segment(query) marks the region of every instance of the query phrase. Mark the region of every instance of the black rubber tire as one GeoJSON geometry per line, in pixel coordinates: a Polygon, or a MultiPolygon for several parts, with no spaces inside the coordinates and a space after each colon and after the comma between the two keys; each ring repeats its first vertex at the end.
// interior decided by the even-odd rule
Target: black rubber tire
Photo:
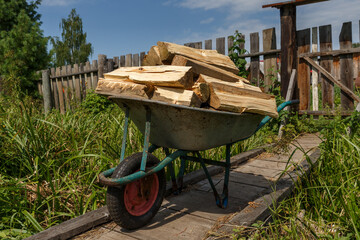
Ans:
{"type": "MultiPolygon", "coordinates": [[[[151,219],[155,216],[159,209],[162,203],[164,196],[166,188],[166,183],[165,172],[163,168],[162,170],[156,173],[158,178],[159,184],[159,189],[157,197],[154,203],[150,209],[144,214],[140,216],[135,216],[129,213],[125,207],[124,198],[124,193],[126,185],[116,186],[118,187],[108,187],[106,196],[108,209],[110,215],[115,223],[124,228],[131,230],[139,228],[149,223],[151,219]]],[[[112,175],[112,178],[116,178],[123,177],[127,176],[139,170],[141,162],[142,156],[142,152],[138,152],[125,159],[119,164],[112,175]]],[[[160,162],[153,154],[148,153],[147,162],[147,167],[154,166],[160,162]]]]}

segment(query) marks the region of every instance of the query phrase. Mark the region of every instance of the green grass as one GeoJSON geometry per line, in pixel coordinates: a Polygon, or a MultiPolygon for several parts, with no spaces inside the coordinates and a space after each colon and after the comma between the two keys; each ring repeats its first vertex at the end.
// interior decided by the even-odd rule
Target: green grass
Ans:
{"type": "Polygon", "coordinates": [[[327,123],[322,131],[322,136],[325,140],[321,145],[321,156],[316,166],[314,166],[310,174],[302,179],[300,183],[296,185],[293,195],[282,202],[272,210],[272,219],[267,223],[258,222],[249,228],[239,227],[234,230],[233,239],[360,239],[360,136],[360,113],[354,113],[351,117],[341,120],[340,116],[327,123]]]}
{"type": "MultiPolygon", "coordinates": [[[[97,178],[100,172],[117,165],[121,148],[124,115],[118,107],[99,100],[92,96],[80,107],[64,115],[55,110],[44,117],[42,106],[30,99],[22,100],[7,99],[0,96],[0,238],[19,239],[33,234],[47,228],[105,205],[105,196],[106,188],[100,185],[97,178]]],[[[256,136],[233,146],[232,155],[274,141],[276,129],[271,126],[258,132],[256,136]]],[[[142,150],[143,136],[131,122],[129,129],[129,133],[126,156],[142,150]]],[[[204,152],[205,157],[216,159],[224,159],[225,148],[221,147],[204,152]]],[[[201,168],[197,163],[187,163],[186,173],[201,168]]],[[[158,150],[154,154],[160,159],[164,158],[165,154],[158,150]]],[[[176,162],[176,169],[180,168],[176,162]]]]}

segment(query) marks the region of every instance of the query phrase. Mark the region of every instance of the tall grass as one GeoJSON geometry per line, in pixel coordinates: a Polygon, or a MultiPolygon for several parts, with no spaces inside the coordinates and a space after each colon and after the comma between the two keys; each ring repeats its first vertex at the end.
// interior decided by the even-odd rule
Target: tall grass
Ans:
{"type": "Polygon", "coordinates": [[[292,196],[278,205],[276,208],[272,209],[272,220],[269,224],[257,223],[251,228],[242,228],[235,230],[238,232],[232,236],[236,239],[243,239],[247,238],[260,239],[360,239],[360,120],[360,114],[355,112],[352,116],[346,119],[337,118],[329,122],[322,131],[322,136],[325,140],[321,145],[321,156],[316,166],[314,166],[309,176],[303,178],[301,182],[295,186],[295,190],[292,196]]]}
{"type": "MultiPolygon", "coordinates": [[[[0,97],[0,231],[0,237],[13,237],[22,238],[104,205],[105,195],[105,188],[98,184],[97,177],[100,172],[117,165],[120,153],[123,128],[124,115],[118,107],[111,105],[94,112],[93,102],[85,104],[81,107],[63,115],[56,110],[45,116],[42,111],[42,106],[29,99],[22,101],[0,97]]],[[[234,146],[233,154],[250,149],[263,144],[270,140],[274,135],[268,131],[258,132],[258,135],[234,146]]],[[[143,136],[131,122],[129,129],[129,133],[126,156],[142,150],[143,136]]],[[[217,148],[204,152],[205,158],[224,159],[224,148],[217,148]]],[[[200,168],[198,164],[188,163],[186,170],[189,172],[200,168]]],[[[164,153],[157,150],[156,154],[160,159],[164,158],[164,153]]]]}

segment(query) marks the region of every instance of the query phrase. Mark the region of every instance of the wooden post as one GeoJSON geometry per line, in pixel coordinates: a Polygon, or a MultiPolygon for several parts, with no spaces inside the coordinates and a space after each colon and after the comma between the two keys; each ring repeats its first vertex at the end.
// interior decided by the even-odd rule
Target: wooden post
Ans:
{"type": "MultiPolygon", "coordinates": [[[[269,92],[269,88],[272,84],[272,80],[277,78],[277,59],[276,54],[269,54],[264,56],[264,78],[265,92],[269,92]]],[[[269,28],[271,29],[267,29],[263,30],[263,51],[265,52],[267,51],[276,49],[276,37],[275,28],[269,28]]]]}
{"type": "MultiPolygon", "coordinates": [[[[312,70],[312,103],[313,111],[318,111],[319,109],[318,104],[319,106],[318,89],[318,70],[313,67],[311,68],[312,70]]],[[[314,53],[318,51],[318,31],[317,27],[313,27],[315,28],[312,28],[312,52],[314,53]]],[[[313,60],[318,63],[317,58],[316,56],[313,60]]]]}
{"type": "MultiPolygon", "coordinates": [[[[340,79],[341,83],[342,83],[352,91],[353,91],[353,80],[354,76],[353,69],[353,54],[346,54],[340,56],[340,79]]],[[[345,22],[347,23],[343,23],[341,31],[339,38],[340,45],[340,49],[347,49],[352,48],[352,23],[350,22],[345,22]]],[[[349,110],[353,110],[354,108],[354,103],[351,97],[346,94],[345,92],[341,91],[341,103],[342,109],[349,110]]]]}
{"type": "Polygon", "coordinates": [[[209,40],[205,40],[205,49],[210,50],[212,49],[212,41],[210,38],[209,40]]]}
{"type": "Polygon", "coordinates": [[[102,54],[99,54],[98,57],[98,76],[99,78],[103,78],[104,76],[104,72],[106,60],[106,57],[107,59],[106,55],[102,54]]]}
{"type": "Polygon", "coordinates": [[[216,38],[216,50],[219,52],[217,53],[224,54],[225,54],[225,37],[221,37],[223,38],[216,38]]]}
{"type": "MultiPolygon", "coordinates": [[[[300,58],[299,61],[297,75],[298,84],[300,101],[299,109],[302,110],[309,110],[310,108],[310,70],[309,65],[308,65],[306,60],[300,58]]],[[[309,53],[310,51],[310,28],[303,30],[297,32],[297,34],[298,54],[305,53],[309,53]]]]}
{"type": "MultiPolygon", "coordinates": [[[[323,107],[329,106],[332,109],[334,106],[334,83],[325,78],[322,74],[321,76],[322,88],[322,101],[323,107]]],[[[326,25],[324,26],[320,26],[319,29],[320,51],[322,52],[331,51],[332,49],[332,36],[331,25],[326,25]]],[[[327,71],[331,73],[332,71],[332,56],[322,56],[320,59],[320,66],[321,66],[327,71]]]]}
{"type": "MultiPolygon", "coordinates": [[[[91,78],[89,73],[85,73],[84,75],[85,81],[86,90],[92,89],[92,87],[91,78]]],[[[90,71],[91,70],[90,63],[88,60],[85,64],[84,70],[86,71],[90,71]]]]}
{"type": "MultiPolygon", "coordinates": [[[[285,5],[280,8],[281,34],[281,78],[281,96],[285,98],[286,96],[292,69],[297,69],[297,60],[296,37],[296,5],[290,4],[289,5],[285,5]]],[[[297,82],[295,78],[295,83],[297,82]]]]}
{"type": "Polygon", "coordinates": [[[45,114],[48,114],[51,110],[52,106],[51,101],[51,91],[49,70],[43,70],[42,73],[42,89],[44,102],[44,106],[45,114]]]}
{"type": "MultiPolygon", "coordinates": [[[[251,57],[250,64],[250,75],[251,77],[250,82],[253,84],[257,84],[255,85],[260,86],[260,79],[259,56],[254,56],[256,57],[251,57]]],[[[250,53],[255,53],[259,52],[259,33],[257,32],[250,34],[250,53]]]]}

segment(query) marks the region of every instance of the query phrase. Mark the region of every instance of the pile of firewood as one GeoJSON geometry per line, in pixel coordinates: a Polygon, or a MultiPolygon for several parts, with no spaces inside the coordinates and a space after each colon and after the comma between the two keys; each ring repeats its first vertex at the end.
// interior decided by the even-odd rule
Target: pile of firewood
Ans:
{"type": "Polygon", "coordinates": [[[276,105],[274,96],[262,92],[258,87],[250,85],[247,80],[237,75],[238,69],[228,56],[223,55],[214,50],[208,50],[196,49],[171,43],[163,42],[158,42],[157,46],[153,46],[143,60],[141,67],[121,67],[109,73],[104,73],[104,78],[99,80],[96,93],[108,96],[114,96],[121,95],[154,100],[193,107],[203,108],[240,113],[245,112],[249,112],[256,113],[273,117],[277,117],[276,105]]]}

